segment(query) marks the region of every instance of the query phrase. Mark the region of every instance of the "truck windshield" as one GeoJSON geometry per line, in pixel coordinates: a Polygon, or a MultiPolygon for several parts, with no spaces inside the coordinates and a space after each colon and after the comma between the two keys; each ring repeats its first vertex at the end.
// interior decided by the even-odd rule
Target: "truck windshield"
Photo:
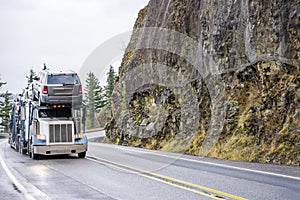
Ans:
{"type": "Polygon", "coordinates": [[[51,117],[49,118],[58,117],[72,117],[71,109],[66,107],[66,108],[53,109],[45,110],[40,110],[39,112],[39,116],[40,118],[44,118],[51,117]]]}
{"type": "Polygon", "coordinates": [[[50,74],[52,75],[48,75],[47,82],[47,84],[66,84],[68,85],[79,84],[79,80],[77,75],[75,74],[50,74]]]}

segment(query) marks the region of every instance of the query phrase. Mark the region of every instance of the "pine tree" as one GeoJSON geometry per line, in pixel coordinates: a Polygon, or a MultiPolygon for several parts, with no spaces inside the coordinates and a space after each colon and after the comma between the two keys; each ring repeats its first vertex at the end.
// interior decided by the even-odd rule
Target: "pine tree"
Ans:
{"type": "Polygon", "coordinates": [[[102,104],[103,104],[102,95],[102,90],[103,90],[100,86],[98,78],[91,72],[89,72],[86,81],[86,85],[85,92],[87,107],[87,128],[91,128],[95,127],[95,117],[96,111],[100,109],[102,104]]]}
{"type": "Polygon", "coordinates": [[[36,74],[33,69],[30,69],[29,74],[29,76],[26,76],[28,85],[32,83],[34,78],[36,75],[36,74]]]}
{"type": "Polygon", "coordinates": [[[116,74],[112,65],[110,65],[110,68],[108,73],[106,74],[108,75],[107,78],[107,85],[103,88],[105,88],[105,105],[109,108],[111,108],[112,94],[113,93],[115,80],[116,74]]]}
{"type": "MultiPolygon", "coordinates": [[[[6,82],[2,82],[0,81],[0,90],[2,88],[2,86],[6,84],[6,82]]],[[[1,79],[0,79],[1,80],[1,79]]]]}
{"type": "MultiPolygon", "coordinates": [[[[5,93],[0,93],[0,115],[1,121],[0,126],[3,126],[5,131],[7,131],[8,127],[8,122],[9,112],[11,108],[10,100],[11,94],[10,92],[9,94],[7,90],[5,93]]],[[[0,90],[2,86],[6,84],[6,82],[1,82],[0,80],[0,90]]]]}
{"type": "Polygon", "coordinates": [[[99,84],[99,87],[95,89],[95,108],[98,113],[105,105],[105,101],[104,90],[99,84]]]}
{"type": "Polygon", "coordinates": [[[7,93],[1,93],[0,96],[2,97],[2,101],[0,101],[0,118],[2,119],[2,123],[1,121],[0,126],[2,126],[4,127],[4,131],[7,131],[8,129],[8,122],[9,114],[11,107],[10,99],[12,94],[7,91],[5,92],[7,93]]]}
{"type": "Polygon", "coordinates": [[[47,70],[48,69],[45,63],[43,65],[43,70],[47,70]]]}

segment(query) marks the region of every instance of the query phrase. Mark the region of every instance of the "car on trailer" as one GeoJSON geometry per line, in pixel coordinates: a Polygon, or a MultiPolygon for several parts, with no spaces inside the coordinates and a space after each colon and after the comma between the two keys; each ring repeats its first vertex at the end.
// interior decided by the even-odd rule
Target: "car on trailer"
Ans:
{"type": "Polygon", "coordinates": [[[82,101],[82,86],[78,74],[73,71],[58,71],[42,70],[34,79],[31,86],[32,90],[32,100],[39,101],[39,105],[58,104],[68,104],[78,106],[76,105],[81,105],[82,101]]]}

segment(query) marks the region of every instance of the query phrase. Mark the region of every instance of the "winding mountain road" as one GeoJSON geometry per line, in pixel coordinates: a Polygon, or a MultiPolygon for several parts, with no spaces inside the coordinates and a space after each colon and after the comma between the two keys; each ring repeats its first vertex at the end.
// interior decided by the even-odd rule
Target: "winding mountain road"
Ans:
{"type": "MultiPolygon", "coordinates": [[[[283,166],[228,161],[171,153],[119,146],[108,144],[90,142],[87,157],[79,160],[76,155],[44,157],[40,160],[33,160],[14,151],[8,144],[6,139],[0,139],[0,159],[1,163],[0,172],[0,199],[7,199],[11,200],[18,199],[94,199],[107,200],[112,199],[123,200],[172,199],[260,199],[300,199],[300,168],[283,166]]],[[[89,138],[103,136],[104,132],[88,133],[89,138]]]]}

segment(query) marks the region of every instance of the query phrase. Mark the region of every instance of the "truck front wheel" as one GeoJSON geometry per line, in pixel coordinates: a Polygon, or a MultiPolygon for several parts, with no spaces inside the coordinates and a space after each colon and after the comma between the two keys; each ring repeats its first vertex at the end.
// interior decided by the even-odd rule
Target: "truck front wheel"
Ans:
{"type": "Polygon", "coordinates": [[[36,160],[39,159],[39,156],[33,152],[32,153],[32,159],[36,160]]]}
{"type": "Polygon", "coordinates": [[[31,154],[32,159],[36,160],[40,158],[39,157],[36,153],[35,155],[33,148],[31,154]]]}
{"type": "Polygon", "coordinates": [[[33,145],[31,145],[29,155],[29,157],[35,160],[39,158],[38,154],[34,153],[34,149],[33,145]]]}
{"type": "Polygon", "coordinates": [[[78,157],[81,158],[85,158],[86,154],[86,152],[80,152],[82,153],[78,153],[78,157]]]}

